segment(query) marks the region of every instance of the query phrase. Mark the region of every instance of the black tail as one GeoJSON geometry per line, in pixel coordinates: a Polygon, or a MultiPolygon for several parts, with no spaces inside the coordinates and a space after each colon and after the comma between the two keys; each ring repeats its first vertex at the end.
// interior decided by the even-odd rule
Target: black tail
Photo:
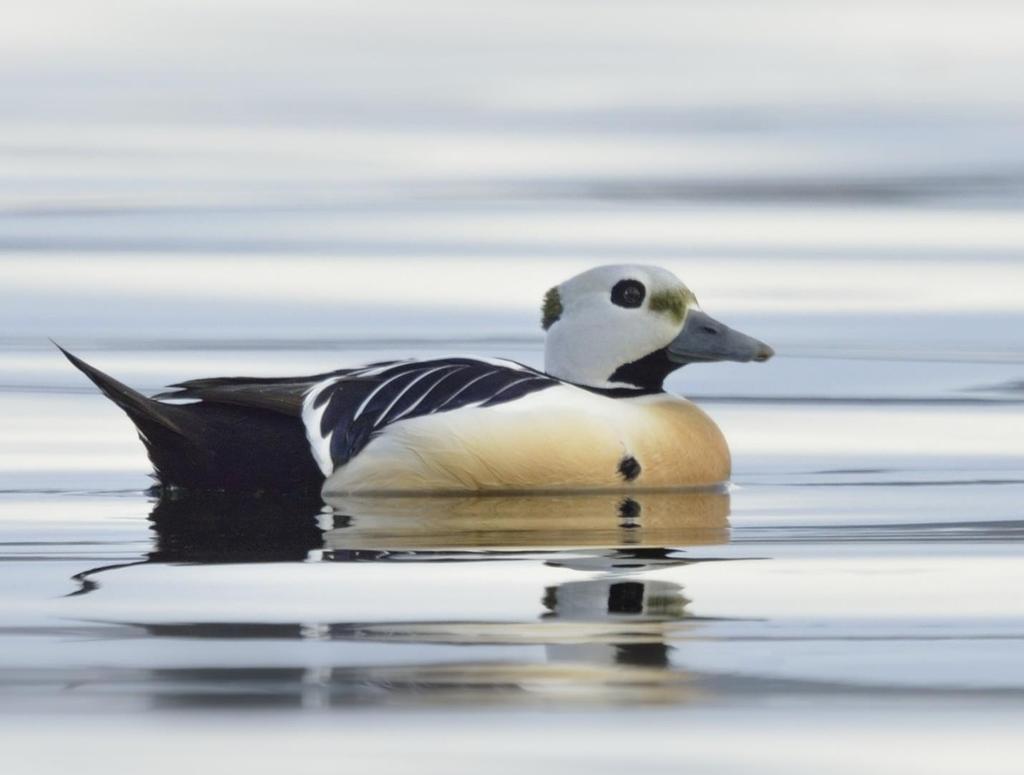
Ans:
{"type": "Polygon", "coordinates": [[[265,409],[201,401],[189,404],[169,404],[149,398],[109,376],[57,345],[58,349],[133,421],[146,448],[160,484],[166,487],[194,490],[226,490],[251,493],[263,492],[319,492],[324,477],[314,461],[301,419],[265,409]]]}
{"type": "Polygon", "coordinates": [[[185,432],[175,421],[172,411],[175,407],[150,399],[92,366],[54,342],[54,344],[69,361],[84,374],[111,400],[127,413],[142,433],[144,424],[148,427],[160,427],[164,433],[169,432],[184,436],[185,432]]]}

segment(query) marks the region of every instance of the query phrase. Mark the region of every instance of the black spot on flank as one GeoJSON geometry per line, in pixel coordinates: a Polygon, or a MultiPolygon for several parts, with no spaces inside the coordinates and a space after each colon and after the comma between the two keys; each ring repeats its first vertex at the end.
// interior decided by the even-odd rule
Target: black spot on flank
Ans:
{"type": "Polygon", "coordinates": [[[642,469],[639,463],[633,456],[630,455],[623,458],[618,465],[618,471],[626,481],[634,481],[640,474],[642,469]]]}
{"type": "Polygon", "coordinates": [[[635,500],[629,497],[623,499],[619,506],[619,515],[622,520],[633,520],[640,516],[642,509],[641,505],[635,500]]]}

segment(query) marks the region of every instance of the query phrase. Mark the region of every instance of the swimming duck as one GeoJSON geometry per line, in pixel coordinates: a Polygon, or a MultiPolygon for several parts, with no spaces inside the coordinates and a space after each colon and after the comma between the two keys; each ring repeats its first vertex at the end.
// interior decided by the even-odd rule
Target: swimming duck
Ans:
{"type": "Polygon", "coordinates": [[[685,364],[715,361],[765,361],[774,354],[768,345],[719,323],[701,310],[693,293],[675,275],[658,267],[615,265],[590,269],[548,290],[543,299],[541,325],[545,332],[545,364],[543,372],[506,359],[466,357],[389,361],[297,378],[216,378],[185,381],[149,399],[62,349],[66,357],[132,418],[153,464],[156,478],[165,488],[247,491],[321,491],[325,494],[488,491],[532,491],[653,488],[708,485],[728,480],[731,461],[726,441],[715,423],[693,403],[663,391],[664,378],[685,364]]]}

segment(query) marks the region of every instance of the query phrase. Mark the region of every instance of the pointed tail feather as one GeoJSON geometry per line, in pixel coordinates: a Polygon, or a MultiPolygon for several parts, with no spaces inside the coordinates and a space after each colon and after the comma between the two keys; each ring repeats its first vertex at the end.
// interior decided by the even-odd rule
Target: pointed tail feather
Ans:
{"type": "Polygon", "coordinates": [[[170,431],[185,435],[185,431],[172,418],[165,405],[147,397],[94,367],[76,356],[55,342],[52,344],[80,371],[84,374],[111,400],[124,411],[138,424],[140,420],[149,423],[155,423],[170,431]]]}
{"type": "Polygon", "coordinates": [[[311,453],[301,419],[265,409],[201,401],[189,404],[169,404],[147,397],[106,374],[54,343],[71,363],[84,374],[133,421],[146,448],[158,479],[163,486],[193,490],[227,490],[239,492],[319,492],[323,476],[311,453]]]}

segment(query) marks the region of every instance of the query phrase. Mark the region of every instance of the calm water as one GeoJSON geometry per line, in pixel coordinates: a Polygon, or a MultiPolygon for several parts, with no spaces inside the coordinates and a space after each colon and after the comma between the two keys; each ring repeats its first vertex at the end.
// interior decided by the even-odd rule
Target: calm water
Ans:
{"type": "MultiPolygon", "coordinates": [[[[763,367],[693,367],[675,376],[672,386],[695,395],[724,428],[735,453],[735,481],[728,491],[668,494],[468,498],[343,498],[331,503],[225,499],[158,500],[147,493],[146,460],[128,422],[44,344],[13,337],[3,348],[0,426],[0,706],[14,751],[39,763],[40,725],[65,737],[76,757],[126,767],[157,750],[169,770],[192,761],[174,744],[198,746],[204,762],[231,760],[241,747],[268,771],[294,763],[270,742],[298,747],[313,771],[343,748],[353,761],[415,772],[420,751],[466,766],[515,767],[568,760],[602,771],[640,762],[653,769],[684,761],[731,771],[773,763],[812,771],[838,752],[820,741],[855,735],[895,770],[911,766],[922,745],[956,772],[973,750],[1000,751],[1009,764],[1024,698],[1024,516],[1022,354],[1008,346],[974,358],[951,356],[942,336],[919,335],[905,357],[888,341],[876,341],[885,354],[811,352],[815,331],[786,352],[785,323],[768,314],[755,331],[780,327],[780,357],[763,367]],[[630,737],[629,751],[592,752],[594,739],[630,737]],[[132,741],[101,746],[111,724],[131,734],[132,741]],[[453,726],[462,731],[454,760],[447,745],[453,726]],[[754,747],[736,750],[733,735],[754,747]]],[[[181,341],[70,338],[94,362],[145,388],[204,373],[288,373],[406,353],[495,352],[537,363],[540,342],[526,330],[522,342],[504,340],[486,313],[478,323],[494,340],[448,340],[440,333],[402,342],[181,341]]],[[[922,312],[918,330],[942,332],[949,322],[922,312]]],[[[958,320],[984,331],[988,312],[958,320]]],[[[323,270],[344,278],[344,262],[323,262],[323,270]]],[[[830,348],[827,326],[817,347],[830,348]]]]}
{"type": "Polygon", "coordinates": [[[144,2],[138,20],[113,3],[61,3],[57,14],[21,7],[0,28],[0,638],[0,728],[6,773],[359,770],[678,772],[1019,772],[1024,683],[1024,117],[1019,9],[997,2],[627,4],[515,3],[496,16],[474,3],[258,4],[144,2]],[[59,356],[47,336],[141,390],[197,376],[303,374],[390,357],[475,353],[542,363],[538,303],[545,289],[589,265],[626,261],[662,264],[686,280],[711,314],[772,344],[780,354],[767,365],[688,366],[669,381],[719,421],[734,451],[734,484],[717,492],[505,498],[348,498],[331,502],[155,498],[144,453],[128,421],[59,356]]]}

